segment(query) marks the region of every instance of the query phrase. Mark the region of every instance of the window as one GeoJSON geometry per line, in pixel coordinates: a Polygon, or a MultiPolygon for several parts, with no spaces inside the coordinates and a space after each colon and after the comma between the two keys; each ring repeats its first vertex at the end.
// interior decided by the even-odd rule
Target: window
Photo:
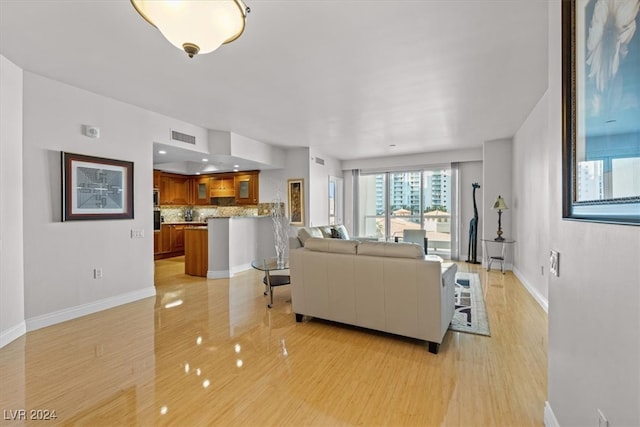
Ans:
{"type": "Polygon", "coordinates": [[[451,214],[452,200],[451,171],[447,168],[434,169],[409,171],[393,171],[377,173],[361,174],[358,183],[359,200],[358,205],[357,234],[364,237],[374,237],[381,240],[401,240],[405,229],[425,229],[429,243],[429,253],[436,253],[450,258],[451,244],[451,228],[452,218],[451,214]]]}

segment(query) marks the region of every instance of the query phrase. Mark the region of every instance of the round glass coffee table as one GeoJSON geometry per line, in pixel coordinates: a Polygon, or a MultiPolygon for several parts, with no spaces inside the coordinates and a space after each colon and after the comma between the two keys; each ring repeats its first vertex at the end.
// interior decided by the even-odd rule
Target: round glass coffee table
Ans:
{"type": "Polygon", "coordinates": [[[270,309],[273,305],[273,288],[279,286],[290,284],[290,275],[279,274],[275,275],[270,273],[276,271],[289,270],[289,263],[287,258],[279,262],[275,256],[271,258],[266,258],[254,260],[250,263],[253,268],[264,272],[265,274],[263,281],[266,287],[264,295],[270,294],[270,303],[266,306],[270,309]]]}

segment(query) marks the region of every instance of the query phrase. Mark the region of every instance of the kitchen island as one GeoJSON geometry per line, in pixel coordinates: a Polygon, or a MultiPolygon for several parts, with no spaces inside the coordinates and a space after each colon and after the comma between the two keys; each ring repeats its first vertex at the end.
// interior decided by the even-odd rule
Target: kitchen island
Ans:
{"type": "Polygon", "coordinates": [[[207,219],[208,241],[207,249],[208,253],[208,264],[206,277],[212,279],[233,277],[234,274],[251,269],[251,260],[275,256],[273,225],[271,216],[234,216],[232,217],[211,217],[207,219]]]}
{"type": "Polygon", "coordinates": [[[202,277],[206,277],[208,270],[208,226],[188,226],[184,228],[185,251],[185,274],[202,277]]]}

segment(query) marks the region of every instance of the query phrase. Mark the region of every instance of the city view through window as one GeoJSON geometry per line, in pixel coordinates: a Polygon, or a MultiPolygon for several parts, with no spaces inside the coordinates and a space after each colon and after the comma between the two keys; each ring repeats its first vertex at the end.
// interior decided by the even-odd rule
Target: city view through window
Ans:
{"type": "Polygon", "coordinates": [[[359,235],[384,240],[395,240],[402,241],[404,230],[425,229],[428,240],[429,253],[435,253],[446,257],[450,257],[451,245],[451,209],[452,191],[450,170],[446,169],[402,172],[391,172],[361,175],[359,182],[359,235]]]}

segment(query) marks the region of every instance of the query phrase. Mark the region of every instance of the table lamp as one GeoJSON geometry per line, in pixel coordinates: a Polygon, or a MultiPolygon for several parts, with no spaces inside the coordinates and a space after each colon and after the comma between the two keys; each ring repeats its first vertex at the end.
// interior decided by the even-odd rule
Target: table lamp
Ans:
{"type": "Polygon", "coordinates": [[[498,241],[502,241],[506,240],[502,237],[503,232],[501,228],[501,217],[502,211],[508,209],[508,208],[503,198],[499,195],[498,198],[494,204],[493,208],[494,210],[498,210],[498,224],[497,237],[493,240],[498,241]]]}

